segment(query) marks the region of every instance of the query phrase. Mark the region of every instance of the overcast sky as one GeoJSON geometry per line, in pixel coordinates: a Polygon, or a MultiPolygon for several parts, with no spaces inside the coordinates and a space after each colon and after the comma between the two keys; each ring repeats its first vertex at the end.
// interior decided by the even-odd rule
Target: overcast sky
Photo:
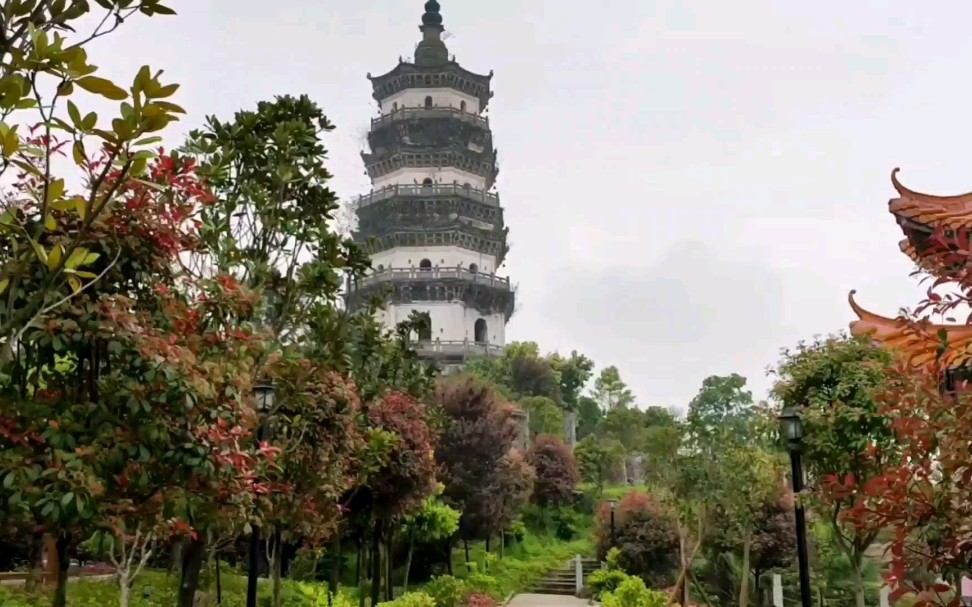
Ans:
{"type": "MultiPolygon", "coordinates": [[[[612,0],[440,0],[450,50],[465,68],[483,73],[495,70],[490,116],[501,164],[498,186],[510,231],[509,273],[519,286],[517,312],[507,330],[511,340],[536,340],[544,350],[581,350],[601,365],[616,364],[643,405],[686,405],[706,375],[736,372],[746,375],[758,396],[767,391],[766,367],[776,361],[779,349],[811,336],[843,329],[852,318],[845,296],[854,287],[863,306],[891,315],[920,297],[909,262],[896,248],[901,235],[887,209],[892,168],[902,166],[901,180],[912,188],[944,195],[972,189],[967,146],[972,137],[967,81],[972,61],[967,29],[972,9],[967,2],[738,0],[612,0]]],[[[414,50],[424,0],[168,0],[180,15],[134,21],[92,50],[92,59],[113,77],[131,76],[143,62],[166,70],[167,77],[184,85],[177,98],[190,117],[169,135],[174,142],[209,113],[224,117],[276,94],[310,94],[339,128],[327,140],[336,191],[347,198],[370,189],[359,155],[369,120],[377,111],[365,73],[382,74],[414,50]]]]}

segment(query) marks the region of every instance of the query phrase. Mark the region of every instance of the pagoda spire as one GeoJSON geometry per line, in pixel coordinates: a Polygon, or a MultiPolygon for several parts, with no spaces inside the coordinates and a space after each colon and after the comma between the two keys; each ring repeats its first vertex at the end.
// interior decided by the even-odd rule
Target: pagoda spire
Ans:
{"type": "Polygon", "coordinates": [[[425,34],[434,36],[436,38],[441,38],[441,34],[444,30],[442,23],[443,20],[440,11],[440,5],[437,0],[429,0],[424,4],[425,12],[422,17],[422,24],[419,29],[425,34]]]}
{"type": "Polygon", "coordinates": [[[422,25],[418,26],[423,35],[423,39],[416,48],[415,55],[415,64],[423,67],[437,67],[447,64],[449,60],[448,50],[442,39],[444,28],[442,24],[443,20],[440,11],[440,3],[436,0],[429,0],[424,4],[425,12],[422,17],[422,25]]]}

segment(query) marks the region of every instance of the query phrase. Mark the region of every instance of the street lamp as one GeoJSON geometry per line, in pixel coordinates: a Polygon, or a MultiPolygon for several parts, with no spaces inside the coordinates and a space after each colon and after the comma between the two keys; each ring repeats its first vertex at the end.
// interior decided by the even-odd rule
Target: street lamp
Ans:
{"type": "Polygon", "coordinates": [[[812,607],[805,513],[799,495],[803,490],[803,470],[801,454],[801,446],[804,430],[802,420],[797,410],[793,409],[787,409],[782,411],[779,417],[781,437],[786,440],[791,462],[791,480],[794,497],[794,507],[801,601],[801,607],[812,607]]]}
{"type": "Polygon", "coordinates": [[[611,547],[616,547],[616,535],[615,514],[617,503],[616,499],[609,500],[610,508],[610,527],[611,547]]]}
{"type": "MultiPolygon", "coordinates": [[[[259,563],[258,555],[260,530],[254,523],[251,528],[251,533],[248,560],[249,561],[248,570],[246,607],[257,607],[257,587],[259,563]]],[[[263,414],[273,408],[274,401],[274,389],[272,385],[264,383],[259,383],[253,387],[253,394],[258,414],[258,422],[256,439],[258,443],[262,442],[264,433],[263,414]]]]}

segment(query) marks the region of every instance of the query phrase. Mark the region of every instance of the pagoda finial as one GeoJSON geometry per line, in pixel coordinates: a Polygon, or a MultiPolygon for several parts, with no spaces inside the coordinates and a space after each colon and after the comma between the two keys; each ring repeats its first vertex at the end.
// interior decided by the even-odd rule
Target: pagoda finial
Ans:
{"type": "Polygon", "coordinates": [[[419,29],[424,33],[431,34],[438,38],[444,30],[442,23],[442,17],[440,11],[440,6],[437,0],[429,0],[424,4],[425,12],[422,17],[422,25],[419,29]]]}
{"type": "Polygon", "coordinates": [[[419,28],[423,35],[423,39],[416,48],[415,57],[415,64],[424,67],[436,67],[448,63],[449,59],[448,51],[442,39],[444,28],[442,24],[443,19],[440,10],[440,3],[436,0],[428,0],[425,4],[425,12],[422,17],[422,24],[419,28]]]}

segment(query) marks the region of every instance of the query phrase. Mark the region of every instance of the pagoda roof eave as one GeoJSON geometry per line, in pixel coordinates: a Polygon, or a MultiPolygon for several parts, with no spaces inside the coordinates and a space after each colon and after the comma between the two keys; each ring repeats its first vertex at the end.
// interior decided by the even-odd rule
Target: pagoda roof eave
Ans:
{"type": "Polygon", "coordinates": [[[412,62],[402,61],[386,73],[376,76],[368,75],[367,78],[373,82],[378,82],[396,77],[402,74],[411,73],[417,73],[421,74],[430,73],[439,73],[445,71],[454,71],[459,73],[463,76],[486,84],[490,82],[493,76],[493,72],[486,74],[479,74],[466,69],[453,59],[444,64],[432,66],[421,66],[412,62]]]}
{"type": "Polygon", "coordinates": [[[858,337],[868,336],[881,347],[896,351],[909,364],[916,367],[925,367],[938,364],[944,368],[955,368],[972,361],[972,326],[955,324],[935,324],[925,320],[915,320],[901,316],[894,318],[882,316],[864,309],[854,299],[855,291],[851,290],[848,297],[850,306],[859,319],[850,323],[851,334],[858,337]],[[944,352],[940,352],[943,338],[947,345],[944,352]]]}
{"type": "Polygon", "coordinates": [[[898,180],[897,174],[901,169],[895,168],[891,176],[892,184],[900,196],[889,201],[889,210],[896,218],[903,229],[915,229],[934,233],[936,228],[945,228],[955,230],[972,228],[972,192],[953,196],[938,196],[917,192],[906,187],[898,180]]]}

